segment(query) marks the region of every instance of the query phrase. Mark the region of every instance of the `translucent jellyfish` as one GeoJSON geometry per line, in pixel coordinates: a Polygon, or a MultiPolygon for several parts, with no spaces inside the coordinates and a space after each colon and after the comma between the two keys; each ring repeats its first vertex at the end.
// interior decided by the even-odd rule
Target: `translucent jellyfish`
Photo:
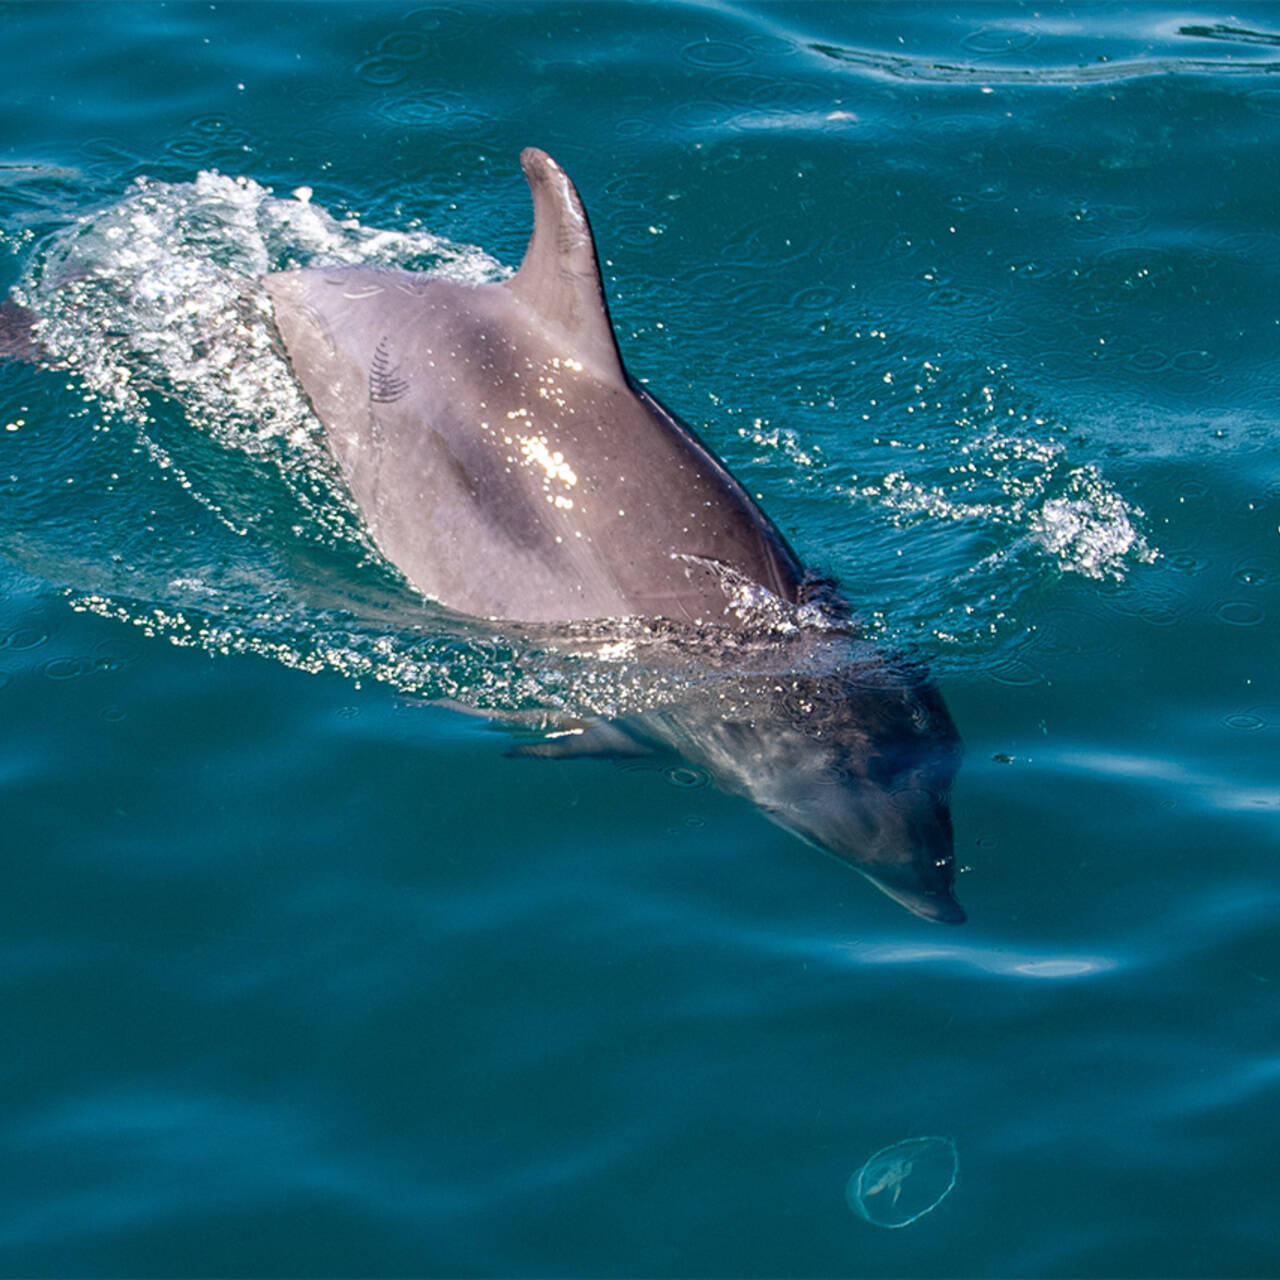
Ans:
{"type": "Polygon", "coordinates": [[[849,1207],[872,1224],[891,1229],[908,1226],[938,1206],[954,1187],[958,1166],[956,1146],[949,1137],[919,1137],[904,1140],[877,1151],[850,1178],[846,1187],[846,1197],[849,1207]]]}

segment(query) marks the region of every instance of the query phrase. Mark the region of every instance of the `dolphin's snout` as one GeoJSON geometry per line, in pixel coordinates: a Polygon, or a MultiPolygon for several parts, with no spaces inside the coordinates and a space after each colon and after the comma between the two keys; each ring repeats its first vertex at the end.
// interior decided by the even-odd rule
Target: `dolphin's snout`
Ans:
{"type": "Polygon", "coordinates": [[[952,893],[947,892],[943,894],[920,894],[915,901],[903,901],[906,906],[922,919],[945,924],[963,924],[967,918],[965,910],[952,893]]]}
{"type": "Polygon", "coordinates": [[[919,868],[908,865],[891,869],[858,867],[864,876],[891,898],[920,918],[935,923],[955,925],[964,923],[967,918],[966,912],[953,893],[950,882],[929,884],[919,868]]]}

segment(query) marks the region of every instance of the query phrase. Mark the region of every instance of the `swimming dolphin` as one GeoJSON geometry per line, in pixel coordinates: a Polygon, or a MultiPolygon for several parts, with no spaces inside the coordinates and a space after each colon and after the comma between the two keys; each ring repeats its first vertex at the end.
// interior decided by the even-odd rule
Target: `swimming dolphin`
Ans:
{"type": "MultiPolygon", "coordinates": [[[[641,618],[743,631],[760,622],[742,603],[744,585],[795,605],[821,593],[777,528],[694,432],[627,373],[611,325],[595,244],[582,201],[567,175],[546,153],[530,147],[520,157],[535,205],[533,233],[518,272],[501,283],[467,284],[419,273],[370,267],[301,270],[268,275],[264,281],[289,362],[324,426],[328,442],[377,545],[421,592],[458,612],[506,623],[573,623],[596,619],[641,618]]],[[[948,792],[961,754],[958,735],[938,692],[919,672],[852,639],[801,634],[771,642],[771,657],[751,671],[728,670],[667,705],[604,725],[577,725],[523,752],[546,755],[666,749],[704,768],[723,789],[748,796],[775,821],[855,866],[892,897],[927,919],[959,923],[965,915],[952,893],[954,857],[948,792]]]]}
{"type": "MultiPolygon", "coordinates": [[[[583,654],[614,633],[598,620],[642,620],[657,667],[695,675],[648,709],[606,722],[558,720],[555,733],[517,747],[518,754],[565,755],[671,752],[704,771],[724,790],[747,797],[778,824],[855,867],[886,893],[926,919],[959,923],[949,792],[960,757],[960,740],[938,690],[918,669],[860,639],[843,603],[806,571],[777,528],[694,432],[628,375],[614,338],[592,233],[580,198],[565,173],[543,152],[528,148],[520,158],[533,195],[535,225],[521,268],[502,283],[467,284],[400,270],[354,267],[281,272],[264,278],[285,355],[325,429],[326,440],[378,546],[420,592],[455,610],[583,654]],[[823,626],[770,625],[761,600],[816,607],[823,626]]],[[[39,339],[39,317],[11,298],[0,305],[0,357],[52,364],[39,339]]]]}

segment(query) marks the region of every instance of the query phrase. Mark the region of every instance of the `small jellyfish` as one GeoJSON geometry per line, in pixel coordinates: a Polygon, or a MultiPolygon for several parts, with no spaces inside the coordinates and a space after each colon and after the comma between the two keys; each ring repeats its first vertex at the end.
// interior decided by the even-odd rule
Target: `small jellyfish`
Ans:
{"type": "Polygon", "coordinates": [[[846,1200],[851,1209],[872,1224],[890,1229],[908,1226],[938,1206],[954,1187],[958,1166],[956,1147],[951,1138],[919,1137],[904,1140],[877,1151],[850,1178],[846,1186],[846,1200]]]}

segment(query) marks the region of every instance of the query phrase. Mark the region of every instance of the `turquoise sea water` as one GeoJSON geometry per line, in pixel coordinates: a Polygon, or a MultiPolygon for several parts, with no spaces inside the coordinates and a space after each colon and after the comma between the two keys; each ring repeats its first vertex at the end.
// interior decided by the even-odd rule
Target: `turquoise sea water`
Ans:
{"type": "Polygon", "coordinates": [[[1280,339],[1280,12],[1274,6],[750,5],[3,5],[0,285],[24,291],[70,370],[0,367],[0,919],[0,1273],[30,1275],[1276,1275],[1280,1132],[1279,878],[1280,339]],[[600,672],[556,667],[428,607],[374,554],[244,293],[258,272],[316,258],[394,262],[481,280],[519,262],[530,223],[519,149],[548,149],[580,185],[606,262],[615,324],[628,365],[701,431],[815,567],[838,577],[871,634],[928,662],[967,745],[953,797],[963,927],[929,926],[690,771],[659,762],[518,760],[506,730],[439,701],[500,712],[617,699],[600,672]]]}

